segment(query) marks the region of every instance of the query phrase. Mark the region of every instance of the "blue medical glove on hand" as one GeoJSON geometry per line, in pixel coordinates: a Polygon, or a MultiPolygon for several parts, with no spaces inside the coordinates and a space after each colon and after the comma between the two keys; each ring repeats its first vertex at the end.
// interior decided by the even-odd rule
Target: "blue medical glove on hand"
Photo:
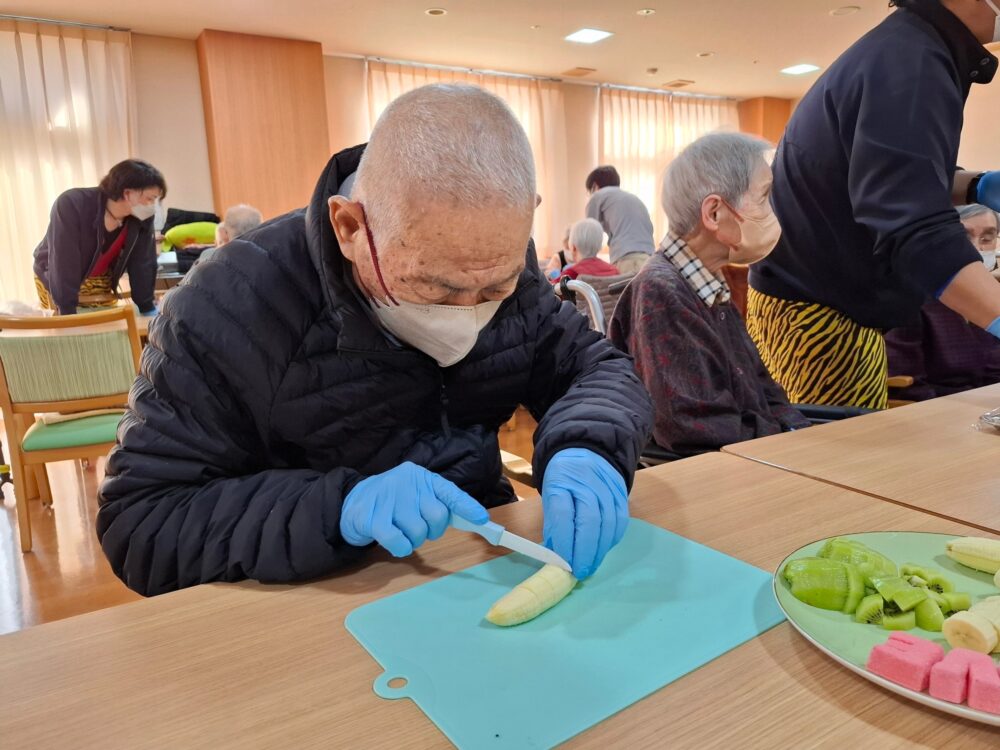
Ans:
{"type": "Polygon", "coordinates": [[[558,452],[551,459],[544,473],[541,495],[544,515],[543,536],[546,545],[570,563],[575,577],[579,579],[587,578],[595,572],[610,549],[622,539],[628,524],[628,495],[625,481],[619,472],[601,456],[587,449],[569,448],[558,452]]]}
{"type": "Polygon", "coordinates": [[[977,202],[991,208],[995,211],[1000,211],[1000,171],[990,171],[983,174],[978,183],[977,188],[977,202]]]}
{"type": "Polygon", "coordinates": [[[396,557],[405,557],[426,541],[439,538],[448,527],[451,513],[478,525],[490,520],[484,507],[450,481],[411,462],[406,462],[390,470],[363,480],[350,491],[344,501],[340,521],[341,535],[348,544],[361,547],[375,541],[396,557]]]}
{"type": "Polygon", "coordinates": [[[992,322],[985,330],[996,338],[1000,339],[1000,317],[998,317],[992,321],[992,322]]]}
{"type": "Polygon", "coordinates": [[[145,312],[139,312],[142,317],[156,317],[159,313],[158,307],[154,306],[149,310],[145,312]]]}

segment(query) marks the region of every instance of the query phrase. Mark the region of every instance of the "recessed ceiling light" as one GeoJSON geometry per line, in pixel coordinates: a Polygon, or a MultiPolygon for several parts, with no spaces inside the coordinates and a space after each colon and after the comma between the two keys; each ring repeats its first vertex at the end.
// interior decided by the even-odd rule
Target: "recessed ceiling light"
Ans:
{"type": "Polygon", "coordinates": [[[585,44],[591,44],[605,39],[613,35],[614,33],[596,29],[584,28],[570,34],[563,38],[567,41],[585,44]]]}
{"type": "Polygon", "coordinates": [[[657,74],[658,72],[658,68],[656,67],[651,67],[646,69],[646,74],[652,76],[657,74]]]}
{"type": "Polygon", "coordinates": [[[447,10],[443,8],[429,8],[424,11],[426,15],[433,16],[442,16],[447,14],[447,10]]]}
{"type": "Polygon", "coordinates": [[[784,68],[780,72],[784,74],[794,76],[803,75],[817,71],[820,69],[818,66],[810,64],[800,64],[784,68]]]}
{"type": "Polygon", "coordinates": [[[530,28],[532,30],[537,30],[541,29],[541,25],[535,24],[536,25],[531,25],[530,28]]]}
{"type": "Polygon", "coordinates": [[[829,11],[831,16],[845,16],[853,14],[861,10],[861,7],[856,5],[847,5],[829,11]]]}
{"type": "Polygon", "coordinates": [[[656,10],[652,8],[644,8],[636,11],[636,15],[647,17],[655,14],[656,10]]]}
{"type": "Polygon", "coordinates": [[[703,51],[705,52],[700,52],[695,55],[699,58],[709,58],[714,57],[716,53],[712,51],[703,51]]]}

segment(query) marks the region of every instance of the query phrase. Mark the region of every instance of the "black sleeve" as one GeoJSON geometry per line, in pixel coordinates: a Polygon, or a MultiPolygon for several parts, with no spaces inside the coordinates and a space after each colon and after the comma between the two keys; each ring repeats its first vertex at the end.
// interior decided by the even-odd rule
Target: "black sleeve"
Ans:
{"type": "Polygon", "coordinates": [[[602,456],[618,469],[630,488],[641,450],[645,447],[652,424],[652,408],[649,396],[634,371],[631,358],[614,347],[609,340],[589,328],[589,322],[571,303],[559,301],[551,286],[538,274],[537,321],[528,408],[539,423],[535,436],[533,475],[542,478],[550,458],[560,450],[572,447],[586,448],[602,456]]]}
{"type": "Polygon", "coordinates": [[[70,193],[64,193],[56,201],[51,209],[48,233],[49,256],[48,261],[48,283],[50,298],[60,315],[71,315],[77,312],[80,286],[88,269],[83,267],[85,260],[82,256],[81,244],[83,223],[81,220],[79,208],[75,205],[70,193]]]}
{"type": "Polygon", "coordinates": [[[876,254],[887,254],[892,273],[908,278],[913,286],[928,295],[937,295],[962,268],[980,258],[968,240],[951,200],[955,162],[962,125],[963,102],[956,83],[951,79],[951,63],[944,51],[915,56],[902,66],[898,60],[885,61],[867,71],[856,123],[846,125],[853,128],[848,178],[850,197],[856,220],[871,230],[876,254]]]}
{"type": "Polygon", "coordinates": [[[150,313],[154,307],[154,293],[157,270],[157,261],[155,240],[152,228],[152,219],[149,219],[149,226],[142,225],[142,233],[136,246],[129,257],[126,270],[128,274],[133,301],[142,313],[150,313]]]}
{"type": "Polygon", "coordinates": [[[240,265],[217,262],[198,267],[193,277],[168,295],[142,358],[141,373],[131,391],[129,409],[118,430],[118,444],[109,455],[106,478],[100,490],[97,534],[114,571],[129,587],[142,594],[152,595],[209,581],[233,581],[249,577],[266,582],[287,582],[317,577],[354,560],[362,551],[345,543],[338,530],[342,499],[362,477],[350,469],[336,469],[328,472],[260,467],[275,466],[266,443],[269,406],[292,352],[310,323],[287,311],[303,309],[302,297],[309,296],[274,267],[254,273],[253,267],[265,262],[258,247],[238,240],[240,265]],[[260,279],[268,279],[268,300],[255,298],[260,279]]]}

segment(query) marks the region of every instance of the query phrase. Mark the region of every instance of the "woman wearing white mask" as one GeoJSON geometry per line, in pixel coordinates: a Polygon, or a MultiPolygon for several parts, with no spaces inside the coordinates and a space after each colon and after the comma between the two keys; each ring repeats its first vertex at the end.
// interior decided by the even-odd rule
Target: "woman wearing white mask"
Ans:
{"type": "Polygon", "coordinates": [[[733,302],[721,268],[728,263],[752,264],[769,255],[782,232],[770,206],[771,170],[765,159],[772,147],[767,142],[742,134],[715,133],[695,141],[672,162],[664,177],[662,202],[671,228],[665,241],[624,292],[614,312],[610,329],[611,341],[634,357],[636,370],[652,396],[655,412],[653,435],[657,444],[674,453],[687,455],[721,449],[722,445],[807,426],[808,422],[788,402],[780,387],[769,376],[733,302]]]}
{"type": "MultiPolygon", "coordinates": [[[[922,305],[919,322],[888,331],[885,336],[889,375],[913,377],[913,385],[903,389],[890,389],[890,398],[906,400],[925,400],[1000,382],[1000,341],[972,324],[936,299],[922,305]]],[[[995,271],[998,231],[1000,227],[1000,215],[985,206],[975,204],[960,207],[958,211],[970,241],[980,253],[987,270],[995,271]]]]}
{"type": "Polygon", "coordinates": [[[116,163],[96,188],[72,188],[59,196],[53,205],[46,234],[34,252],[34,268],[36,287],[42,306],[64,315],[76,313],[78,307],[103,306],[115,302],[121,277],[128,272],[133,301],[144,315],[155,314],[154,291],[156,272],[156,254],[153,223],[159,202],[166,194],[166,183],[160,171],[145,161],[131,159],[116,163]]]}

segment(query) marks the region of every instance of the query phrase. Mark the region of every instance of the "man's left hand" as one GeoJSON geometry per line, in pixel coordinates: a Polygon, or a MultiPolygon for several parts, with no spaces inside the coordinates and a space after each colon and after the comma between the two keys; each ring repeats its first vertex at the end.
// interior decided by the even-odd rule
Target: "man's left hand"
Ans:
{"type": "Polygon", "coordinates": [[[592,451],[580,448],[569,448],[556,453],[549,462],[544,475],[541,494],[544,514],[543,537],[546,545],[569,562],[577,579],[587,578],[595,572],[610,549],[622,539],[628,524],[628,494],[624,478],[607,460],[592,451]]]}

